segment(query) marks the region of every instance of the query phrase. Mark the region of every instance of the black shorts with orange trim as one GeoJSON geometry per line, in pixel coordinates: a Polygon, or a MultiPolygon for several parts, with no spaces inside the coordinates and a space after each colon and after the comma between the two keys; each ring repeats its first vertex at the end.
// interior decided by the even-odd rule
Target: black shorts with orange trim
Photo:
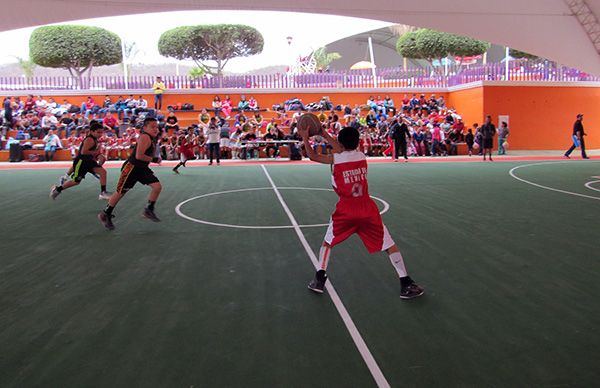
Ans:
{"type": "Polygon", "coordinates": [[[145,185],[149,185],[160,181],[154,174],[152,170],[148,167],[136,166],[126,160],[121,169],[121,174],[116,188],[116,192],[124,194],[134,187],[137,182],[145,185]]]}

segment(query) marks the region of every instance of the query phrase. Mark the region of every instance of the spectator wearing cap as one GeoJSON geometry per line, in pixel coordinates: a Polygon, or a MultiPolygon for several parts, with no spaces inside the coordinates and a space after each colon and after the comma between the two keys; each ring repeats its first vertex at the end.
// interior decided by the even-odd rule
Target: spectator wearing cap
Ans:
{"type": "Polygon", "coordinates": [[[573,131],[572,136],[573,142],[572,146],[568,149],[564,155],[567,159],[571,157],[569,156],[574,149],[578,147],[581,147],[582,158],[589,159],[586,153],[585,148],[585,143],[584,136],[586,136],[582,122],[583,118],[583,114],[578,114],[575,122],[573,126],[573,131]]]}
{"type": "Polygon", "coordinates": [[[166,87],[160,76],[157,76],[152,88],[154,92],[154,109],[159,110],[163,109],[162,108],[162,100],[164,92],[166,89],[166,87]]]}

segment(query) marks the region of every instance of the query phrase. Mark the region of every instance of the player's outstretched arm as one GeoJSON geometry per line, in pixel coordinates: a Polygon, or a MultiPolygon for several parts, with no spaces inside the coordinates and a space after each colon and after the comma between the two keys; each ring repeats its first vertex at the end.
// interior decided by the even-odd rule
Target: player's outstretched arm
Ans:
{"type": "Polygon", "coordinates": [[[332,155],[321,155],[316,153],[313,149],[310,144],[309,139],[308,129],[302,130],[298,129],[298,134],[302,137],[303,143],[305,147],[306,152],[310,160],[320,163],[325,164],[333,164],[333,159],[332,155]]]}

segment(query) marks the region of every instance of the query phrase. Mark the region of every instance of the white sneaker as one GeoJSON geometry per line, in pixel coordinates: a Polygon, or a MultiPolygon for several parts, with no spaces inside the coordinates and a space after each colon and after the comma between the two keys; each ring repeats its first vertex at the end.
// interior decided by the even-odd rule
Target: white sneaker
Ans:
{"type": "Polygon", "coordinates": [[[58,186],[52,186],[50,192],[49,197],[54,200],[60,195],[60,192],[55,188],[58,186]]]}
{"type": "Polygon", "coordinates": [[[99,195],[98,199],[101,200],[109,200],[111,198],[112,194],[113,193],[107,192],[101,192],[99,195]]]}

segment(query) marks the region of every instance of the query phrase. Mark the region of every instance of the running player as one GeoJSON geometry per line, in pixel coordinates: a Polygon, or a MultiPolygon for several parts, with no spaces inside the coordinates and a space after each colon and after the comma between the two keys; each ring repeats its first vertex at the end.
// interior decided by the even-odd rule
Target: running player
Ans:
{"type": "Polygon", "coordinates": [[[99,176],[101,189],[99,199],[109,199],[111,194],[106,191],[107,172],[104,168],[100,166],[96,160],[101,150],[98,144],[98,140],[103,134],[103,126],[99,123],[95,122],[90,125],[89,133],[83,141],[81,145],[77,156],[73,161],[72,167],[69,171],[71,179],[57,186],[52,186],[50,193],[50,199],[56,199],[62,191],[74,186],[78,186],[88,172],[99,176]]]}
{"type": "Polygon", "coordinates": [[[359,235],[365,246],[370,253],[381,251],[386,251],[400,279],[400,297],[404,299],[411,299],[424,294],[424,289],[416,284],[408,275],[400,252],[382,221],[377,205],[369,196],[367,176],[367,164],[365,155],[357,150],[360,138],[358,130],[352,127],[345,127],[339,133],[337,140],[331,137],[325,130],[321,129],[321,134],[332,148],[333,154],[326,155],[318,154],[310,147],[308,129],[298,131],[303,140],[306,151],[311,160],[332,166],[332,182],[335,192],[339,195],[339,200],[333,213],[319,255],[319,267],[313,280],[309,283],[308,288],[316,293],[322,293],[327,279],[326,273],[331,249],[342,242],[355,233],[359,235]]]}
{"type": "Polygon", "coordinates": [[[154,213],[155,204],[160,194],[162,187],[158,179],[149,167],[150,162],[156,163],[160,163],[160,158],[156,156],[155,151],[157,147],[156,142],[159,131],[158,122],[155,118],[145,118],[143,125],[143,130],[138,139],[132,154],[122,166],[121,173],[115,192],[110,198],[107,207],[98,214],[98,218],[103,225],[109,230],[114,230],[114,225],[111,219],[115,216],[112,213],[117,204],[126,193],[138,182],[150,186],[151,190],[148,199],[148,203],[141,215],[154,222],[159,222],[160,220],[154,213]]]}
{"type": "Polygon", "coordinates": [[[186,162],[190,159],[194,159],[194,154],[193,150],[194,146],[193,139],[193,127],[188,127],[179,137],[178,141],[179,145],[180,161],[173,169],[173,173],[179,174],[178,168],[182,166],[186,168],[186,162]]]}

